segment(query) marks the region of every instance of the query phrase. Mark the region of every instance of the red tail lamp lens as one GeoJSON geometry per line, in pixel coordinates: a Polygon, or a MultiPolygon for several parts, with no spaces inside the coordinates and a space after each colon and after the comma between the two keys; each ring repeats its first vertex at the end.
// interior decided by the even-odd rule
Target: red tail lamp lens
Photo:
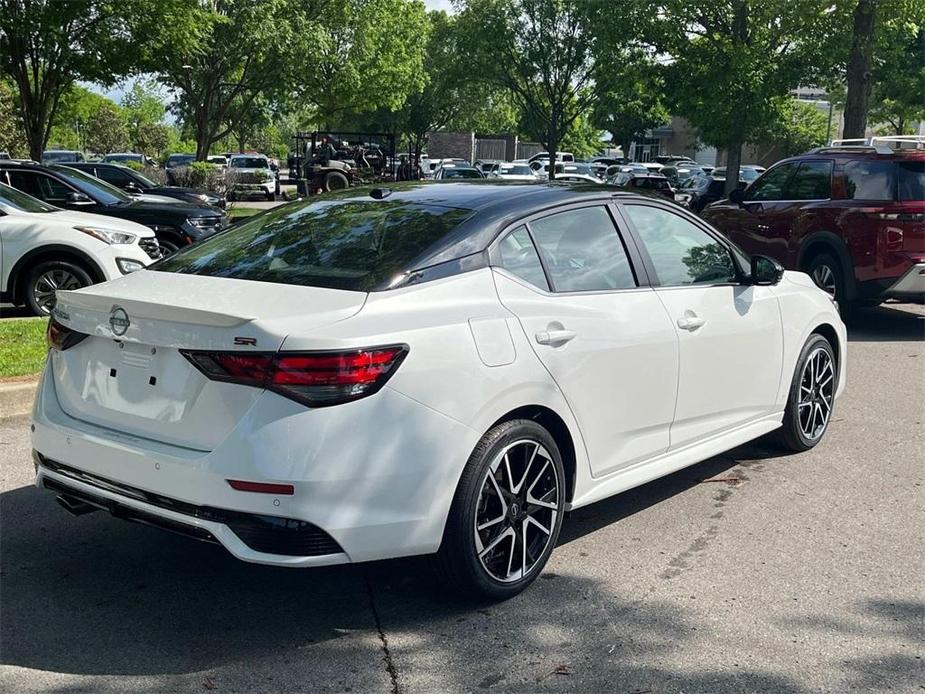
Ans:
{"type": "Polygon", "coordinates": [[[63,351],[77,344],[89,335],[71,329],[59,322],[53,317],[49,319],[46,331],[46,344],[49,349],[55,349],[63,351]]]}
{"type": "Polygon", "coordinates": [[[314,407],[329,406],[362,398],[377,392],[391,376],[409,351],[406,345],[392,346],[333,352],[283,353],[271,354],[252,354],[236,352],[205,352],[183,351],[184,355],[209,379],[267,388],[292,399],[314,407]]]}

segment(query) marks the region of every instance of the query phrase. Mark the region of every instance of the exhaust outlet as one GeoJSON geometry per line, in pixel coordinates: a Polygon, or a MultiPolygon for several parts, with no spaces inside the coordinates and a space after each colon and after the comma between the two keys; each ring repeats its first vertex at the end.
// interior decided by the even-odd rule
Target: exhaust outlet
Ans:
{"type": "Polygon", "coordinates": [[[79,516],[99,510],[96,506],[92,505],[70,496],[64,495],[58,495],[55,500],[66,510],[74,516],[79,516]]]}

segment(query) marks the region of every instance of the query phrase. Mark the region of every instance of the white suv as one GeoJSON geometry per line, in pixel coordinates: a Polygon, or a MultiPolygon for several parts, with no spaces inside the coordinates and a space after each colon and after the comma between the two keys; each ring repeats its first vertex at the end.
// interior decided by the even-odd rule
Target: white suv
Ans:
{"type": "Polygon", "coordinates": [[[0,183],[0,301],[28,306],[37,315],[48,314],[54,306],[56,289],[78,289],[95,283],[112,279],[143,268],[161,255],[153,230],[136,223],[108,216],[62,210],[0,183]]]}

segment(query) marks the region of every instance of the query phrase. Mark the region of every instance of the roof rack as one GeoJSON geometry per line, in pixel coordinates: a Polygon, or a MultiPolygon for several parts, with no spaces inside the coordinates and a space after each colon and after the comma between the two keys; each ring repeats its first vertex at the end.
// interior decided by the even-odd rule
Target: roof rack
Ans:
{"type": "Polygon", "coordinates": [[[827,147],[817,148],[816,152],[848,149],[870,151],[874,151],[880,154],[890,154],[897,150],[904,149],[925,149],[925,135],[912,135],[910,136],[876,136],[869,138],[855,138],[833,139],[827,147]]]}
{"type": "Polygon", "coordinates": [[[880,143],[893,143],[898,146],[893,149],[925,149],[925,135],[910,135],[908,136],[879,136],[871,138],[871,144],[875,146],[880,143]]]}

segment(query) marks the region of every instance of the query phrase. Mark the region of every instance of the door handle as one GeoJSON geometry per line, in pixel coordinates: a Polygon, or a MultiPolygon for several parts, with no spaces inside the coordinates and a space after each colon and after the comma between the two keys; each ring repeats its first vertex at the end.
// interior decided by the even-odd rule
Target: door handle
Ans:
{"type": "Polygon", "coordinates": [[[576,332],[569,330],[561,329],[559,330],[553,330],[538,332],[535,335],[535,339],[538,344],[545,345],[553,345],[555,346],[569,342],[577,336],[576,332]]]}
{"type": "Polygon", "coordinates": [[[696,315],[693,311],[687,310],[683,316],[677,319],[677,324],[679,328],[690,331],[694,331],[703,326],[706,322],[706,320],[696,315]]]}

